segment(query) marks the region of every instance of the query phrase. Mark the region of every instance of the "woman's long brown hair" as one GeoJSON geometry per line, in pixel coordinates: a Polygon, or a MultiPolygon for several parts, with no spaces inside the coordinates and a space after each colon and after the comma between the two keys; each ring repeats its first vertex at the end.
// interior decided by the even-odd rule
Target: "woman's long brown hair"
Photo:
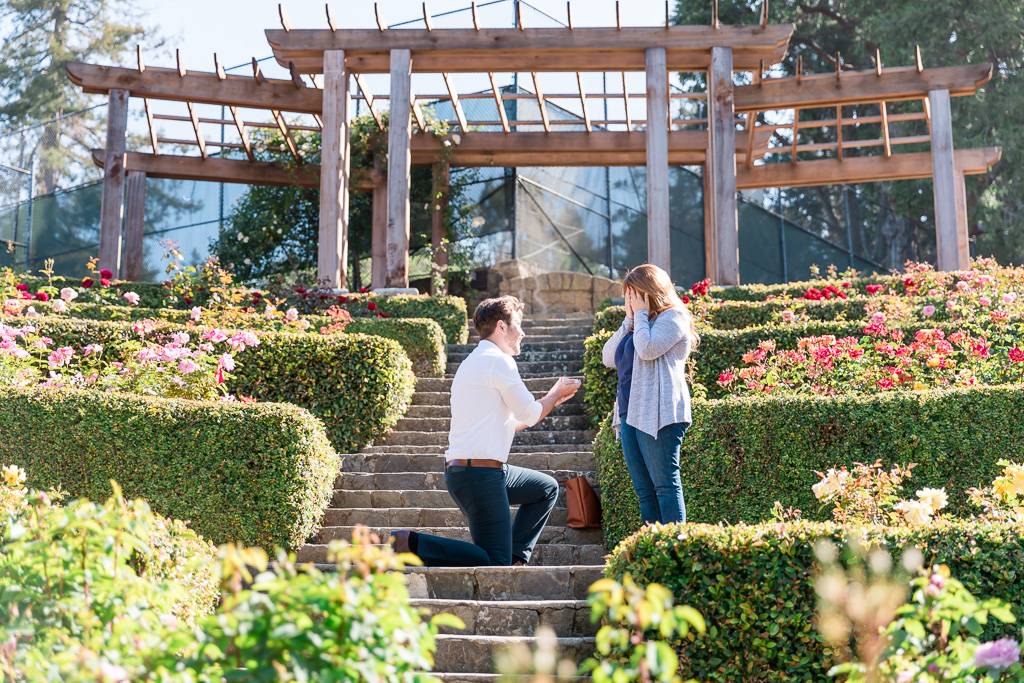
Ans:
{"type": "Polygon", "coordinates": [[[686,315],[689,325],[689,332],[691,337],[690,350],[695,349],[699,343],[699,336],[696,331],[692,315],[678,295],[669,275],[661,268],[652,264],[643,264],[634,268],[627,273],[623,283],[623,291],[632,290],[644,296],[648,303],[649,309],[648,318],[653,321],[661,313],[672,308],[682,310],[686,315]]]}

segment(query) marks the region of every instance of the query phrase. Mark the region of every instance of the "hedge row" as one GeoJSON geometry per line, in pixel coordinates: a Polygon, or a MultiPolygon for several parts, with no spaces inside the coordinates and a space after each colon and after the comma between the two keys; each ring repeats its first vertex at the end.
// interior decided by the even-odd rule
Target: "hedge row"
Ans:
{"type": "MultiPolygon", "coordinates": [[[[667,586],[680,602],[697,608],[707,621],[708,634],[675,645],[681,651],[682,674],[703,681],[737,682],[815,682],[829,680],[826,673],[832,663],[831,652],[815,631],[814,546],[822,537],[843,545],[847,531],[834,524],[805,523],[725,526],[680,524],[646,528],[614,549],[604,573],[619,580],[628,572],[641,584],[656,582],[667,586]]],[[[897,557],[904,548],[915,546],[924,554],[925,563],[945,563],[976,597],[998,597],[1010,603],[1018,619],[1024,614],[1024,573],[1019,570],[1024,562],[1024,527],[963,521],[918,528],[864,528],[868,542],[883,544],[897,557]]],[[[983,638],[1019,637],[1017,625],[990,621],[983,638]]]]}
{"type": "MultiPolygon", "coordinates": [[[[447,357],[444,332],[436,320],[424,318],[353,318],[352,323],[346,328],[346,332],[368,334],[384,337],[400,343],[412,362],[414,371],[418,376],[439,377],[444,375],[447,357]]],[[[70,305],[66,316],[73,318],[100,320],[131,321],[144,319],[161,320],[184,325],[191,321],[190,312],[182,309],[153,308],[77,303],[70,305]]],[[[280,321],[270,320],[259,314],[221,313],[211,310],[203,310],[203,323],[237,327],[242,319],[245,328],[254,331],[275,329],[280,325],[280,321]]],[[[308,315],[303,318],[310,323],[309,332],[313,333],[332,322],[328,316],[308,315]]],[[[36,306],[37,310],[46,311],[48,304],[38,302],[36,306]]]]}
{"type": "MultiPolygon", "coordinates": [[[[800,298],[811,288],[820,289],[830,285],[837,286],[837,279],[818,279],[775,284],[754,284],[712,288],[711,295],[716,298],[731,301],[763,301],[770,297],[787,297],[800,298]]],[[[868,277],[860,277],[843,280],[850,283],[849,291],[863,292],[866,284],[885,284],[888,290],[899,286],[902,282],[902,275],[875,275],[868,277]]]]}
{"type": "MultiPolygon", "coordinates": [[[[396,342],[381,337],[358,334],[330,335],[276,332],[255,332],[261,343],[238,355],[236,369],[228,383],[230,391],[265,401],[292,403],[307,409],[323,421],[331,441],[340,452],[352,452],[368,444],[393,427],[405,412],[410,402],[415,382],[408,358],[396,342]]],[[[46,316],[32,321],[59,345],[69,345],[80,348],[88,343],[97,342],[110,346],[135,337],[129,323],[79,320],[46,316]]],[[[184,331],[199,335],[204,328],[189,328],[171,323],[160,323],[157,333],[184,331]]]]}
{"type": "MultiPolygon", "coordinates": [[[[785,310],[791,310],[798,314],[805,314],[813,321],[858,321],[866,318],[866,307],[869,300],[865,297],[847,299],[835,299],[820,301],[801,300],[789,301],[726,301],[712,306],[703,319],[698,321],[700,330],[737,330],[755,326],[779,324],[778,315],[785,310]]],[[[609,306],[595,315],[594,332],[613,331],[619,327],[625,315],[625,306],[609,306]]],[[[897,297],[877,297],[873,298],[880,303],[884,299],[897,297]]]]}
{"type": "MultiPolygon", "coordinates": [[[[682,443],[680,465],[689,521],[716,523],[757,522],[769,518],[774,501],[802,510],[806,518],[827,519],[830,513],[815,500],[811,488],[818,478],[814,470],[880,459],[885,465],[918,463],[906,487],[909,495],[920,487],[945,487],[952,515],[973,511],[964,492],[970,487],[989,484],[1001,470],[996,461],[1016,454],[1024,440],[1024,420],[1019,419],[1022,386],[1009,385],[979,388],[887,393],[870,396],[736,397],[724,400],[694,401],[693,422],[682,443]]],[[[606,418],[595,440],[594,448],[602,494],[603,524],[608,548],[640,527],[637,503],[619,444],[606,418]]]]}
{"type": "Polygon", "coordinates": [[[264,547],[298,548],[318,527],[330,498],[339,460],[320,423],[308,412],[291,404],[201,402],[82,390],[50,390],[0,388],[0,463],[21,465],[29,476],[28,484],[39,489],[60,486],[73,496],[104,500],[111,494],[110,479],[119,482],[127,498],[144,497],[157,513],[188,521],[192,529],[215,543],[233,542],[264,547]]]}

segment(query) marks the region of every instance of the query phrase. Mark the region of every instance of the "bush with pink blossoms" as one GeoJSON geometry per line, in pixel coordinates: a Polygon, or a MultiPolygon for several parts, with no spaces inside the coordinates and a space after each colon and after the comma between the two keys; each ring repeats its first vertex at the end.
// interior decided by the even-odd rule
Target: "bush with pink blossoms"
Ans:
{"type": "Polygon", "coordinates": [[[235,367],[234,355],[260,343],[252,332],[238,332],[231,335],[215,329],[207,332],[202,340],[193,340],[189,333],[179,332],[159,339],[153,335],[154,321],[137,321],[133,326],[134,338],[110,350],[92,342],[79,349],[68,346],[55,346],[50,338],[41,335],[33,325],[12,326],[0,323],[0,385],[20,386],[91,388],[109,391],[124,391],[155,396],[195,399],[230,398],[225,385],[227,376],[235,367]]]}

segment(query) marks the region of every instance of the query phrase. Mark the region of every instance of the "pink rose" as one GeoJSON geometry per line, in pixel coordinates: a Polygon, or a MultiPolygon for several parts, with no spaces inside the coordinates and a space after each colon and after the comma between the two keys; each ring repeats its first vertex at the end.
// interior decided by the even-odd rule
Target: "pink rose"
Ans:
{"type": "Polygon", "coordinates": [[[178,369],[180,373],[184,375],[189,374],[198,370],[200,366],[190,359],[186,358],[181,360],[178,365],[178,369]]]}
{"type": "Polygon", "coordinates": [[[140,301],[140,297],[137,293],[129,291],[130,292],[125,292],[122,296],[129,304],[133,306],[137,306],[140,301]]]}
{"type": "Polygon", "coordinates": [[[929,305],[924,306],[922,310],[922,314],[926,317],[931,317],[935,314],[936,310],[934,305],[929,304],[929,305]]]}
{"type": "Polygon", "coordinates": [[[191,308],[190,315],[191,321],[199,321],[201,317],[202,312],[202,308],[198,306],[191,308]]]}
{"type": "Polygon", "coordinates": [[[991,305],[992,301],[988,296],[982,295],[979,299],[979,304],[983,307],[987,307],[991,305]]]}
{"type": "Polygon", "coordinates": [[[59,347],[50,353],[48,359],[48,363],[51,368],[61,367],[67,365],[75,353],[71,347],[59,347]]]}
{"type": "Polygon", "coordinates": [[[72,301],[79,296],[78,295],[77,291],[69,287],[65,287],[60,290],[60,297],[63,301],[68,302],[72,301]]]}
{"type": "Polygon", "coordinates": [[[61,314],[67,312],[67,303],[60,299],[55,299],[51,304],[51,310],[55,313],[61,314]]]}

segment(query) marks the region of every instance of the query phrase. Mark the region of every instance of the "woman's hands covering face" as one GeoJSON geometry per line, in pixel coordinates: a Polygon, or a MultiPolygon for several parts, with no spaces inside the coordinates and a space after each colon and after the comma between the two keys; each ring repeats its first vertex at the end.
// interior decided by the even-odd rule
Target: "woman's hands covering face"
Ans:
{"type": "Polygon", "coordinates": [[[646,297],[642,294],[631,289],[625,291],[626,306],[628,315],[632,316],[636,311],[647,311],[649,307],[646,297]]]}

